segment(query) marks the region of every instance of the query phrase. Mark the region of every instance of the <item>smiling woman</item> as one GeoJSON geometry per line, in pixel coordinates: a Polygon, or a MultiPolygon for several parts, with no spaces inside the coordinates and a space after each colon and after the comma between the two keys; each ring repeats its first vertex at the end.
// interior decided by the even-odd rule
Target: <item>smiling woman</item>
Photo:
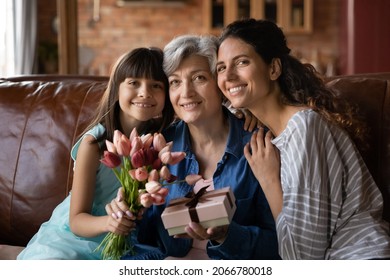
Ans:
{"type": "Polygon", "coordinates": [[[326,85],[320,75],[312,65],[302,63],[291,55],[285,35],[279,26],[268,20],[245,19],[233,22],[225,28],[220,38],[218,53],[218,85],[234,106],[247,108],[269,128],[267,133],[263,128],[254,133],[249,144],[245,146],[244,154],[261,186],[269,203],[276,225],[280,254],[283,259],[386,259],[390,257],[389,223],[382,219],[383,207],[383,198],[356,145],[365,146],[365,126],[354,105],[349,103],[326,85]]]}

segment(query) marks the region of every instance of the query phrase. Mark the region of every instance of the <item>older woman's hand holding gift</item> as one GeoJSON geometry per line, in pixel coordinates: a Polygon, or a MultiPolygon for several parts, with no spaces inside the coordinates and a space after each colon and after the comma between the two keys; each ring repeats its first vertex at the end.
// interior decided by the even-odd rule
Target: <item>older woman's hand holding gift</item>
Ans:
{"type": "Polygon", "coordinates": [[[207,228],[207,229],[203,227],[198,223],[194,222],[190,222],[185,228],[186,234],[183,234],[175,235],[176,238],[191,238],[199,240],[211,240],[218,243],[223,243],[224,239],[225,240],[228,228],[228,225],[207,228]]]}

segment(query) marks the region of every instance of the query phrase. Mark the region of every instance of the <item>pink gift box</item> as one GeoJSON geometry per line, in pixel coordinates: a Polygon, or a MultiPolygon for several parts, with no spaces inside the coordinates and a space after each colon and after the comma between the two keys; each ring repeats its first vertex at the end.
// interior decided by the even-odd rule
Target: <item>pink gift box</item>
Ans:
{"type": "Polygon", "coordinates": [[[226,225],[230,223],[236,209],[235,198],[233,193],[230,187],[226,187],[221,189],[209,191],[201,195],[197,201],[193,198],[187,198],[185,197],[172,200],[170,202],[163,212],[161,217],[164,225],[170,236],[178,234],[185,233],[184,227],[192,221],[200,223],[205,228],[226,225]],[[192,203],[196,205],[187,205],[192,203]]]}

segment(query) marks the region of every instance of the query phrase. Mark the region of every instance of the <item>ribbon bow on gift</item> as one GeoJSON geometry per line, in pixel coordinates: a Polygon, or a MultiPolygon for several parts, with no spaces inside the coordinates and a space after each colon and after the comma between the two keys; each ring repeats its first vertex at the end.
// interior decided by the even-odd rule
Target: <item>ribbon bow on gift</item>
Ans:
{"type": "Polygon", "coordinates": [[[184,205],[187,206],[189,208],[189,212],[191,220],[191,221],[199,223],[199,218],[196,209],[196,207],[202,196],[207,192],[206,190],[209,186],[210,185],[203,187],[195,194],[193,191],[191,191],[185,195],[186,198],[190,198],[190,200],[184,205]]]}

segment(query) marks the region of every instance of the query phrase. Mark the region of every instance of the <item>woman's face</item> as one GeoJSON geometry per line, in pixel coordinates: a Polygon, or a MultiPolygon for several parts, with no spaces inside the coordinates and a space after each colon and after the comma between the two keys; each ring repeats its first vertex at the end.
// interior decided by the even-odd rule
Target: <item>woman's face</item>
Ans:
{"type": "Polygon", "coordinates": [[[160,115],[164,107],[165,101],[165,91],[163,82],[145,78],[137,78],[127,77],[119,86],[119,103],[121,110],[121,119],[125,121],[135,119],[139,121],[147,121],[154,117],[160,115]]]}
{"type": "Polygon", "coordinates": [[[172,105],[177,116],[188,124],[200,124],[205,121],[209,121],[212,117],[221,112],[222,108],[222,95],[219,90],[216,82],[211,73],[207,58],[196,55],[192,55],[182,61],[177,69],[168,77],[169,83],[169,94],[172,105]]]}
{"type": "Polygon", "coordinates": [[[271,75],[271,66],[266,64],[262,58],[257,54],[252,46],[237,38],[229,37],[222,42],[218,51],[217,74],[219,87],[223,93],[231,102],[234,107],[239,108],[246,108],[250,109],[256,106],[257,102],[262,102],[264,96],[269,95],[272,90],[272,84],[270,79],[271,75]]]}

